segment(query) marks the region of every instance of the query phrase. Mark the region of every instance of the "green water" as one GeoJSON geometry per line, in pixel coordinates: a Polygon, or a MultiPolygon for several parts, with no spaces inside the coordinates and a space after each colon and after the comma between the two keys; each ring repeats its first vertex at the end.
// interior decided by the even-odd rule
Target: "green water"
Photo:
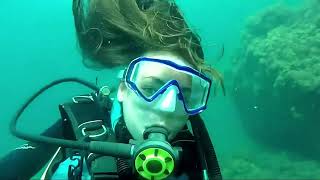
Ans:
{"type": "MultiPolygon", "coordinates": [[[[15,1],[3,0],[0,7],[0,21],[1,25],[0,34],[0,73],[1,91],[2,96],[0,116],[1,121],[0,132],[2,139],[0,146],[0,157],[23,142],[23,141],[11,136],[8,129],[10,120],[23,101],[42,86],[51,81],[60,78],[73,76],[94,82],[96,75],[100,77],[101,83],[112,84],[117,83],[112,79],[107,79],[106,76],[116,76],[117,70],[106,70],[102,72],[97,72],[86,68],[81,64],[81,59],[75,39],[75,32],[71,8],[71,1],[47,1],[43,0],[21,1],[15,1]]],[[[214,144],[224,177],[228,179],[246,178],[253,179],[272,179],[276,178],[293,179],[301,178],[308,179],[320,178],[315,171],[320,168],[319,163],[304,159],[283,151],[271,151],[266,147],[258,145],[248,136],[241,124],[241,117],[230,96],[223,97],[220,92],[217,97],[211,98],[208,108],[203,114],[207,126],[214,144]],[[285,170],[277,168],[276,164],[283,164],[285,170]],[[298,169],[307,172],[302,175],[297,173],[298,169]]],[[[205,56],[222,74],[227,69],[232,68],[229,59],[233,54],[234,50],[240,46],[240,36],[247,18],[254,15],[265,8],[278,2],[269,0],[253,1],[245,0],[241,1],[227,0],[222,1],[204,0],[200,1],[188,0],[179,0],[178,3],[188,20],[190,25],[195,28],[202,38],[205,50],[205,56]],[[215,61],[220,49],[214,48],[223,45],[225,46],[225,56],[219,61],[215,61]]],[[[73,95],[87,92],[87,88],[74,84],[68,84],[53,88],[39,98],[24,114],[21,118],[19,128],[35,133],[39,133],[59,118],[58,104],[64,102],[73,95]]],[[[296,0],[282,1],[291,6],[299,6],[300,1],[296,0]]]]}

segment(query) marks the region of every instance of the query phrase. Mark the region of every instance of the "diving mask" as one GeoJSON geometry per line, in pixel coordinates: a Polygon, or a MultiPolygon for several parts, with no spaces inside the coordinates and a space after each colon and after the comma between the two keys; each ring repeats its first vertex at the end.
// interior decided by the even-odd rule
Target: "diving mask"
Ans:
{"type": "Polygon", "coordinates": [[[211,84],[211,80],[205,75],[191,67],[177,64],[172,61],[160,59],[144,57],[140,57],[133,60],[126,69],[123,77],[127,86],[146,101],[148,102],[152,102],[160,96],[165,96],[165,98],[161,97],[160,107],[165,108],[173,105],[169,103],[175,103],[177,97],[183,104],[184,110],[190,115],[198,114],[203,111],[206,107],[210,92],[211,84]]]}

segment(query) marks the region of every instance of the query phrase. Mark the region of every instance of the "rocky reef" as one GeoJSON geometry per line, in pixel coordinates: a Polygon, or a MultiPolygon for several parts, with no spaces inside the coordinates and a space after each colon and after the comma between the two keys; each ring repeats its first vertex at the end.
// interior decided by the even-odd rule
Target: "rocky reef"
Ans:
{"type": "Polygon", "coordinates": [[[309,0],[302,6],[298,8],[293,8],[282,4],[273,6],[254,16],[249,18],[242,35],[242,46],[237,52],[235,58],[232,59],[232,78],[225,81],[232,81],[232,85],[228,88],[241,114],[244,127],[248,133],[256,142],[272,148],[294,152],[307,158],[320,160],[320,12],[320,0],[309,0]]]}
{"type": "Polygon", "coordinates": [[[236,155],[229,157],[229,159],[222,164],[222,174],[224,179],[250,179],[254,180],[259,179],[281,180],[288,179],[320,179],[320,163],[314,160],[307,160],[303,158],[299,158],[295,155],[289,153],[283,152],[260,152],[257,154],[251,154],[247,152],[243,152],[236,155]]]}

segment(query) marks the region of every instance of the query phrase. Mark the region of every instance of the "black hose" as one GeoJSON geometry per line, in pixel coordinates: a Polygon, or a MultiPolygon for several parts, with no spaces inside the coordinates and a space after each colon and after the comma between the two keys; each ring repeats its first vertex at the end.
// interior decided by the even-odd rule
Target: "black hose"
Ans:
{"type": "Polygon", "coordinates": [[[220,169],[216,155],[215,151],[213,146],[208,132],[203,121],[199,115],[191,117],[190,116],[190,121],[192,125],[192,127],[196,140],[200,142],[200,146],[201,146],[200,152],[204,153],[206,163],[202,163],[207,166],[207,171],[209,179],[210,180],[221,180],[222,178],[220,169]]]}
{"type": "Polygon", "coordinates": [[[121,143],[103,142],[94,141],[90,142],[83,142],[54,138],[38,135],[34,135],[22,132],[16,129],[17,120],[32,101],[42,93],[49,88],[58,84],[66,82],[77,82],[81,84],[90,88],[96,92],[100,89],[93,84],[82,80],[77,78],[65,78],[63,79],[57,80],[43,87],[26,101],[17,112],[14,117],[10,123],[10,130],[13,135],[19,138],[29,141],[40,143],[52,144],[53,145],[83,150],[87,150],[91,152],[116,157],[120,157],[127,158],[131,157],[131,145],[121,143]]]}
{"type": "Polygon", "coordinates": [[[67,140],[64,140],[56,138],[52,138],[38,135],[34,135],[22,132],[17,130],[16,128],[17,120],[32,101],[39,96],[43,92],[51,87],[61,83],[68,82],[77,82],[86,86],[94,90],[95,91],[99,91],[99,88],[95,86],[95,85],[77,78],[65,78],[63,79],[57,80],[43,87],[26,101],[17,112],[14,117],[10,123],[10,130],[13,135],[19,138],[29,141],[30,141],[42,143],[54,144],[52,145],[62,146],[79,149],[88,149],[89,147],[89,143],[80,142],[67,140]]]}

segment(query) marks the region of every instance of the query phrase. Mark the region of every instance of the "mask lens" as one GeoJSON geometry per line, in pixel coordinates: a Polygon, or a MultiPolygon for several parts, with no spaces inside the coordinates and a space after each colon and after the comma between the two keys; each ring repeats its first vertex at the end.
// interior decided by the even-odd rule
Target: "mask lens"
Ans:
{"type": "Polygon", "coordinates": [[[209,94],[209,91],[210,83],[202,79],[198,76],[194,75],[193,77],[192,75],[192,89],[189,89],[183,92],[185,103],[186,106],[189,111],[197,109],[197,108],[205,106],[208,94],[209,94]]]}
{"type": "MultiPolygon", "coordinates": [[[[165,85],[166,81],[161,80],[159,77],[150,75],[151,74],[144,73],[142,72],[146,72],[146,68],[149,66],[162,66],[160,63],[150,62],[141,61],[141,62],[136,63],[132,72],[132,76],[129,77],[130,81],[134,83],[140,92],[142,94],[147,98],[149,99],[153,97],[156,93],[159,90],[165,85]]],[[[162,68],[163,70],[163,67],[159,67],[162,68]]]]}
{"type": "Polygon", "coordinates": [[[162,63],[160,59],[160,61],[151,61],[145,60],[141,60],[136,63],[131,67],[133,69],[127,75],[130,83],[134,84],[134,91],[138,92],[138,94],[144,96],[144,98],[150,101],[154,100],[158,96],[164,92],[169,86],[174,85],[178,86],[179,90],[179,99],[183,101],[185,106],[188,111],[196,110],[206,105],[206,101],[209,93],[210,86],[210,82],[199,75],[199,73],[191,73],[189,68],[181,68],[181,66],[174,67],[172,64],[162,63]]]}

